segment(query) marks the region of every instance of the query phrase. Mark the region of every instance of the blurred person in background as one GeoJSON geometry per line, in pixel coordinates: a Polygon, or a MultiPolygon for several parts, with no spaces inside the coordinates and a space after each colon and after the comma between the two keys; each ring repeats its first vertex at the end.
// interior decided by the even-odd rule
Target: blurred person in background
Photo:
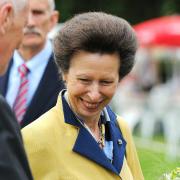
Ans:
{"type": "Polygon", "coordinates": [[[56,25],[58,20],[59,14],[55,9],[55,4],[54,0],[29,0],[29,4],[30,8],[26,27],[24,28],[24,32],[22,42],[19,49],[15,51],[7,72],[4,76],[0,78],[0,90],[5,97],[11,107],[14,111],[16,115],[18,121],[22,128],[28,124],[36,119],[56,104],[56,101],[59,91],[64,88],[63,83],[59,78],[58,71],[53,57],[52,46],[51,41],[47,37],[48,32],[56,25]]]}
{"type": "MultiPolygon", "coordinates": [[[[10,108],[2,96],[0,94],[0,179],[5,180],[32,180],[32,177],[27,160],[23,145],[22,137],[20,132],[20,128],[15,117],[10,108]]],[[[20,43],[22,36],[22,31],[27,19],[28,11],[28,0],[1,0],[0,3],[0,75],[2,75],[6,70],[10,59],[13,53],[14,49],[18,47],[20,43]]]]}
{"type": "Polygon", "coordinates": [[[54,48],[55,58],[59,69],[62,73],[67,89],[62,90],[58,98],[56,106],[43,115],[37,120],[25,127],[22,131],[25,145],[34,177],[36,180],[57,180],[61,179],[98,180],[104,179],[111,180],[119,179],[128,180],[144,180],[132,136],[126,122],[112,111],[108,105],[112,98],[117,88],[119,83],[132,69],[137,48],[137,42],[134,31],[128,23],[124,19],[104,13],[98,12],[91,13],[84,13],[76,16],[67,22],[58,33],[54,40],[54,48]]]}

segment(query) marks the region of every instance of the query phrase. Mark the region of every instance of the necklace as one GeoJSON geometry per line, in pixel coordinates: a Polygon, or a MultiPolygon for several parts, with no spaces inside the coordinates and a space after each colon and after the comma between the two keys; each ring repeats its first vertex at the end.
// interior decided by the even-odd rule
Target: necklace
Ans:
{"type": "Polygon", "coordinates": [[[105,144],[105,125],[101,123],[99,127],[100,131],[99,134],[100,132],[100,138],[98,142],[99,146],[102,148],[104,148],[105,144]]]}
{"type": "Polygon", "coordinates": [[[101,123],[99,126],[99,140],[96,139],[96,138],[90,129],[85,123],[80,120],[79,119],[78,117],[77,120],[81,123],[83,127],[87,129],[92,136],[97,142],[100,148],[103,149],[105,146],[105,124],[101,123]]]}

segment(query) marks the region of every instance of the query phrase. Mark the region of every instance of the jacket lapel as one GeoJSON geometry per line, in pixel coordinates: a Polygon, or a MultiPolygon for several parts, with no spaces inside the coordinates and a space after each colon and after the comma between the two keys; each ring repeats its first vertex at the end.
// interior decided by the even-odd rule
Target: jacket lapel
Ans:
{"type": "Polygon", "coordinates": [[[91,135],[84,127],[80,127],[79,133],[73,148],[73,151],[82,155],[102,166],[118,175],[119,173],[117,171],[107,158],[104,153],[100,148],[97,143],[91,135]]]}
{"type": "MultiPolygon", "coordinates": [[[[73,148],[72,150],[77,153],[93,161],[107,169],[108,169],[118,175],[119,175],[120,171],[122,167],[125,150],[125,144],[126,144],[121,135],[118,128],[116,127],[115,131],[114,129],[114,125],[113,121],[117,119],[112,119],[112,123],[110,123],[110,131],[112,131],[111,136],[112,139],[114,144],[114,155],[113,153],[114,159],[113,164],[110,162],[104,153],[100,148],[98,144],[94,139],[87,129],[83,127],[80,122],[76,119],[76,117],[70,108],[63,95],[64,92],[61,93],[62,97],[62,101],[64,114],[65,123],[66,123],[79,127],[79,133],[73,148]],[[119,139],[122,139],[123,143],[120,147],[117,143],[119,139]]],[[[115,118],[115,116],[112,116],[113,114],[110,115],[111,118],[115,118]]]]}
{"type": "Polygon", "coordinates": [[[110,118],[110,121],[106,123],[109,123],[109,128],[111,139],[113,142],[113,164],[117,171],[120,173],[123,163],[124,158],[126,151],[126,142],[123,137],[119,128],[117,125],[116,115],[113,113],[109,107],[107,107],[107,111],[110,118]]]}

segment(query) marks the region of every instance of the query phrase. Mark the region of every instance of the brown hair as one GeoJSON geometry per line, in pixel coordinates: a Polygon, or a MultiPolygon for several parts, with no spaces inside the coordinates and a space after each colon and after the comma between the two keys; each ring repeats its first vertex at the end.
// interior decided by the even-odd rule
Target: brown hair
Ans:
{"type": "Polygon", "coordinates": [[[74,54],[82,50],[94,53],[100,53],[107,54],[118,53],[119,57],[120,64],[119,75],[119,79],[121,79],[128,74],[131,70],[134,64],[135,55],[137,48],[137,42],[135,34],[132,28],[127,21],[119,17],[108,14],[101,12],[90,12],[88,13],[84,13],[77,15],[65,23],[62,29],[58,33],[54,40],[54,53],[56,62],[60,70],[64,73],[68,72],[70,66],[70,62],[74,54]]]}

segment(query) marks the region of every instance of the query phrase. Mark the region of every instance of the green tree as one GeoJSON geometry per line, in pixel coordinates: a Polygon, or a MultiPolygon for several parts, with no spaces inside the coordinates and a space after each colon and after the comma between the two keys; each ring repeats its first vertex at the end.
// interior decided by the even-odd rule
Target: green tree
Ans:
{"type": "Polygon", "coordinates": [[[60,21],[63,22],[70,18],[71,17],[75,14],[76,14],[89,11],[102,11],[116,15],[124,18],[130,22],[131,24],[135,24],[146,20],[164,15],[167,15],[176,13],[180,12],[180,0],[153,0],[149,1],[141,0],[92,0],[56,0],[57,9],[60,11],[60,21]]]}

